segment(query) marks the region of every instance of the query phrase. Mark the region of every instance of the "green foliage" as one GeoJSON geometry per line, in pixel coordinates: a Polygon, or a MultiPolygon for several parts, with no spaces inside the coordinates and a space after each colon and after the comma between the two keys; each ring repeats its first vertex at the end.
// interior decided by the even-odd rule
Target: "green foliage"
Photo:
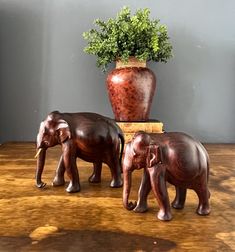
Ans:
{"type": "Polygon", "coordinates": [[[88,45],[85,47],[84,51],[89,54],[97,55],[97,66],[102,68],[104,72],[108,64],[119,59],[126,62],[130,56],[134,56],[140,60],[149,61],[164,62],[166,63],[168,59],[172,57],[172,49],[167,32],[167,27],[160,24],[158,19],[150,20],[149,16],[150,12],[148,8],[136,10],[135,15],[131,16],[131,12],[129,7],[125,7],[117,14],[116,18],[109,18],[106,22],[99,19],[95,19],[94,23],[99,29],[92,29],[83,33],[83,37],[88,41],[88,45]]]}

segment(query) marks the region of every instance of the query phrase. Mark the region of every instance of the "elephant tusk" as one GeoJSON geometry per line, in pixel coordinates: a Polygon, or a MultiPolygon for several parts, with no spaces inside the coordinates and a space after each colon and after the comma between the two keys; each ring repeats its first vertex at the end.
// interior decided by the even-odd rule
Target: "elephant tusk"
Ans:
{"type": "Polygon", "coordinates": [[[40,153],[42,150],[42,148],[40,148],[37,152],[34,158],[37,158],[40,153]]]}

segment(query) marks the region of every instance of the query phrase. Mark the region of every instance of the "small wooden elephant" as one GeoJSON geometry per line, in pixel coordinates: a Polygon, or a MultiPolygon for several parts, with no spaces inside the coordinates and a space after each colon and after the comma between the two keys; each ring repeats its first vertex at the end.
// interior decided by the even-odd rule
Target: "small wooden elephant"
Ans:
{"type": "Polygon", "coordinates": [[[166,181],[175,186],[176,192],[176,196],[171,206],[177,209],[181,209],[184,207],[187,189],[192,189],[196,192],[199,199],[199,204],[197,210],[198,215],[207,215],[211,212],[209,203],[210,193],[208,189],[209,167],[209,156],[202,144],[186,134],[177,132],[163,133],[155,133],[149,134],[142,132],[137,132],[130,143],[126,144],[123,162],[123,177],[124,181],[123,194],[123,204],[126,209],[138,212],[143,212],[147,211],[147,196],[152,188],[160,209],[157,216],[159,220],[171,220],[172,216],[166,184],[166,181]],[[133,203],[128,201],[131,187],[131,174],[133,170],[144,168],[144,173],[139,190],[138,197],[138,202],[133,203]]]}
{"type": "Polygon", "coordinates": [[[44,166],[47,149],[58,144],[62,146],[62,154],[57,168],[55,177],[53,181],[53,186],[65,185],[64,176],[65,170],[70,178],[70,182],[66,190],[67,192],[72,193],[80,191],[80,187],[79,174],[77,168],[76,161],[77,157],[89,162],[93,163],[94,169],[93,173],[88,180],[92,183],[97,183],[101,181],[101,175],[102,163],[106,163],[110,167],[112,178],[110,185],[112,187],[122,187],[121,168],[120,163],[124,146],[124,137],[122,131],[115,121],[107,117],[94,113],[62,113],[55,111],[49,114],[45,120],[41,123],[37,137],[37,142],[38,156],[36,174],[36,183],[37,187],[41,188],[45,186],[41,179],[44,166]]]}

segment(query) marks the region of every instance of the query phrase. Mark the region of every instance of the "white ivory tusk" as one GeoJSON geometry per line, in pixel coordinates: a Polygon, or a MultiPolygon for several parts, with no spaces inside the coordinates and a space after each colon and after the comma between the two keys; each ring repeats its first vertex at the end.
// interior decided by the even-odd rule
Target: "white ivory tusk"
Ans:
{"type": "Polygon", "coordinates": [[[42,148],[40,148],[37,152],[34,158],[37,158],[40,153],[42,150],[42,148]]]}

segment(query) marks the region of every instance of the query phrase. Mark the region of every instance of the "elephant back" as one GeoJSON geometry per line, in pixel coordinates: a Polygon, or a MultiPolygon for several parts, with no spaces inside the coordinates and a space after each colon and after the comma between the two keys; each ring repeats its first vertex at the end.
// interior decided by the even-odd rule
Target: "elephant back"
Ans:
{"type": "Polygon", "coordinates": [[[155,136],[156,142],[158,142],[161,147],[162,151],[163,161],[167,166],[167,171],[170,177],[172,177],[181,183],[184,181],[190,181],[194,179],[207,169],[208,159],[208,155],[206,151],[202,145],[197,141],[190,136],[184,133],[176,132],[172,132],[168,133],[163,133],[161,139],[155,136]]]}

